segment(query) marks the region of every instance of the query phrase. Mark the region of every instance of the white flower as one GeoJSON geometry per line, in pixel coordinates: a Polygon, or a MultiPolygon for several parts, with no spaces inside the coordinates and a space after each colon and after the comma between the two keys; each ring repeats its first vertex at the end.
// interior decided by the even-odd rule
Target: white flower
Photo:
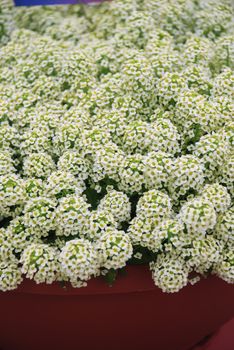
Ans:
{"type": "Polygon", "coordinates": [[[167,219],[162,221],[159,225],[155,227],[150,236],[149,244],[146,247],[154,252],[162,251],[163,250],[169,252],[175,249],[179,251],[186,243],[186,237],[184,233],[184,227],[182,223],[177,220],[173,219],[167,219]]]}
{"type": "Polygon", "coordinates": [[[105,210],[111,213],[116,221],[119,223],[123,222],[127,222],[130,220],[131,208],[131,204],[129,199],[127,195],[122,192],[111,189],[107,193],[100,202],[98,208],[98,210],[105,210]]]}
{"type": "Polygon", "coordinates": [[[2,262],[1,260],[0,265],[0,290],[3,291],[7,291],[12,290],[17,288],[18,286],[22,281],[21,273],[16,263],[14,263],[7,261],[2,262]]]}
{"type": "Polygon", "coordinates": [[[165,73],[163,77],[158,81],[156,90],[159,101],[160,104],[169,108],[173,107],[177,101],[177,99],[179,94],[186,89],[186,82],[183,78],[182,74],[174,73],[165,73]]]}
{"type": "Polygon", "coordinates": [[[13,263],[16,259],[13,253],[12,238],[11,234],[4,229],[5,228],[0,228],[0,261],[13,261],[13,263]]]}
{"type": "Polygon", "coordinates": [[[166,194],[158,190],[151,190],[147,192],[138,200],[136,211],[136,216],[140,218],[151,219],[155,224],[155,225],[159,223],[163,218],[169,218],[172,214],[172,210],[170,197],[166,194]]]}
{"type": "Polygon", "coordinates": [[[131,220],[130,225],[127,232],[133,245],[139,245],[143,247],[149,247],[152,251],[151,241],[152,233],[154,229],[157,224],[152,218],[143,218],[140,216],[136,216],[131,220]]]}
{"type": "Polygon", "coordinates": [[[225,211],[225,212],[220,214],[217,219],[217,223],[214,229],[214,233],[217,238],[222,240],[225,242],[230,242],[230,243],[234,242],[234,207],[229,208],[231,209],[225,211]]]}
{"type": "Polygon", "coordinates": [[[219,174],[218,178],[221,184],[222,184],[227,187],[227,188],[232,196],[233,198],[234,196],[234,152],[227,156],[219,170],[219,174]]]}
{"type": "Polygon", "coordinates": [[[118,224],[111,212],[110,212],[106,209],[98,209],[100,210],[92,211],[92,212],[89,218],[85,234],[85,237],[87,237],[91,240],[97,241],[104,233],[104,232],[110,230],[108,229],[113,229],[117,228],[118,224]]]}
{"type": "Polygon", "coordinates": [[[88,226],[90,214],[89,210],[90,206],[86,201],[85,198],[78,195],[71,195],[60,199],[59,204],[55,211],[55,219],[56,235],[63,235],[67,236],[72,235],[78,235],[83,234],[86,230],[88,226]]]}
{"type": "Polygon", "coordinates": [[[176,256],[172,256],[165,254],[160,254],[155,262],[151,262],[150,268],[152,272],[152,277],[156,286],[158,286],[163,292],[172,293],[177,292],[185,286],[187,285],[188,281],[188,270],[185,265],[183,259],[181,259],[176,256]]]}
{"type": "Polygon", "coordinates": [[[17,253],[21,252],[29,245],[33,243],[42,243],[42,241],[40,237],[36,234],[34,229],[26,226],[24,222],[24,217],[22,216],[18,216],[10,222],[9,226],[7,228],[7,236],[11,244],[12,249],[17,253]]]}
{"type": "Polygon", "coordinates": [[[204,200],[206,200],[212,204],[217,212],[224,212],[227,210],[231,203],[231,198],[227,190],[224,186],[217,184],[219,183],[215,183],[210,185],[205,185],[200,195],[204,200]]]}
{"type": "Polygon", "coordinates": [[[169,120],[165,118],[159,118],[157,119],[151,123],[151,127],[149,128],[148,137],[148,141],[149,145],[148,147],[149,151],[160,151],[168,153],[170,153],[174,155],[180,151],[180,135],[177,130],[177,129],[170,120],[169,120]]]}
{"type": "Polygon", "coordinates": [[[43,179],[48,177],[55,169],[55,164],[52,158],[49,154],[44,153],[40,152],[42,153],[32,153],[25,158],[23,166],[23,171],[25,176],[30,177],[41,178],[43,179]]]}
{"type": "Polygon", "coordinates": [[[30,279],[34,279],[36,283],[41,283],[46,282],[44,283],[50,284],[56,280],[56,276],[58,271],[58,253],[54,248],[49,246],[45,244],[37,244],[35,243],[28,246],[23,252],[21,256],[20,262],[22,265],[22,273],[26,275],[26,277],[30,279]]]}
{"type": "Polygon", "coordinates": [[[215,265],[214,269],[214,273],[215,273],[221,278],[227,282],[233,284],[234,282],[234,254],[233,249],[225,249],[222,253],[222,259],[215,265]]]}
{"type": "Polygon", "coordinates": [[[186,228],[189,233],[200,234],[205,234],[209,229],[213,229],[216,223],[217,218],[215,210],[212,204],[208,201],[201,198],[196,198],[193,200],[185,203],[182,207],[180,211],[179,216],[180,220],[184,223],[186,228]]]}
{"type": "Polygon", "coordinates": [[[223,248],[223,244],[212,236],[208,235],[204,238],[197,237],[199,238],[192,240],[191,248],[183,249],[182,254],[186,260],[186,263],[189,268],[194,270],[199,273],[203,274],[208,272],[214,265],[220,261],[221,257],[221,253],[223,248]]]}
{"type": "Polygon", "coordinates": [[[229,153],[229,145],[227,141],[221,138],[218,133],[212,133],[214,134],[209,134],[202,136],[200,140],[195,144],[194,155],[201,159],[201,163],[203,164],[205,169],[204,174],[206,178],[210,181],[214,181],[217,177],[219,172],[220,171],[228,153],[229,153]]]}
{"type": "Polygon", "coordinates": [[[169,175],[171,172],[173,161],[173,157],[171,154],[159,151],[157,152],[150,152],[145,156],[144,160],[145,166],[144,173],[145,185],[147,189],[162,189],[167,187],[168,185],[169,175]]]}
{"type": "Polygon", "coordinates": [[[68,172],[64,171],[58,171],[54,172],[49,176],[47,180],[47,184],[45,186],[45,192],[48,196],[52,197],[56,197],[58,199],[73,194],[81,194],[85,188],[84,182],[83,181],[79,181],[75,176],[68,172]]]}
{"type": "Polygon", "coordinates": [[[192,155],[185,155],[175,159],[172,163],[168,183],[168,188],[171,196],[174,201],[182,200],[183,199],[190,195],[195,195],[201,188],[203,184],[204,180],[204,174],[203,172],[204,168],[200,160],[196,157],[192,155]]]}
{"type": "Polygon", "coordinates": [[[120,164],[120,166],[118,170],[119,172],[119,176],[120,180],[118,184],[119,190],[131,194],[138,193],[136,192],[141,193],[142,190],[144,185],[144,171],[145,167],[144,162],[144,156],[140,154],[133,154],[135,155],[131,155],[125,156],[120,164]]]}
{"type": "Polygon", "coordinates": [[[58,166],[58,170],[63,171],[67,171],[74,175],[78,177],[79,180],[85,180],[88,178],[90,170],[90,165],[88,161],[88,160],[81,156],[79,152],[74,150],[70,150],[65,152],[64,152],[62,156],[59,158],[57,166],[58,166]]]}
{"type": "Polygon", "coordinates": [[[131,258],[133,251],[131,243],[129,238],[127,234],[123,231],[119,231],[114,229],[110,229],[100,237],[100,239],[97,243],[97,250],[100,257],[101,266],[107,269],[117,269],[121,268],[125,266],[127,261],[131,258]]]}
{"type": "Polygon", "coordinates": [[[14,174],[6,174],[8,175],[4,175],[0,176],[0,205],[1,215],[4,216],[14,216],[14,212],[18,209],[17,208],[25,203],[26,199],[25,184],[23,180],[18,175],[14,174]]]}
{"type": "Polygon", "coordinates": [[[8,174],[13,173],[16,171],[14,165],[11,153],[8,151],[0,151],[0,175],[4,175],[8,174]]]}
{"type": "Polygon", "coordinates": [[[96,251],[90,242],[84,239],[77,239],[67,242],[63,248],[60,254],[59,259],[61,267],[61,271],[64,275],[68,277],[74,287],[79,287],[81,282],[85,282],[93,276],[99,274],[99,261],[98,256],[96,251]]]}
{"type": "Polygon", "coordinates": [[[29,200],[26,205],[24,209],[24,223],[27,228],[31,228],[36,235],[44,237],[48,235],[50,231],[55,229],[55,208],[57,204],[55,200],[44,197],[37,197],[29,200]]]}

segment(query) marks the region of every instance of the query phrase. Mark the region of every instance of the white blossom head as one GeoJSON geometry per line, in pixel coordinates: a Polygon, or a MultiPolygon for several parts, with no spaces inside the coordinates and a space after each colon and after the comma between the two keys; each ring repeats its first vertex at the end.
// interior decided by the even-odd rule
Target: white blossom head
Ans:
{"type": "Polygon", "coordinates": [[[182,207],[179,213],[180,220],[184,223],[186,229],[189,233],[206,235],[207,230],[213,229],[216,223],[217,217],[215,210],[212,204],[208,201],[201,198],[195,198],[194,200],[186,202],[182,207]]]}
{"type": "Polygon", "coordinates": [[[61,272],[66,276],[67,276],[74,287],[79,287],[83,285],[93,276],[99,274],[99,261],[97,252],[91,243],[87,240],[80,238],[82,239],[75,239],[68,242],[66,244],[62,249],[59,258],[61,268],[61,272]]]}
{"type": "Polygon", "coordinates": [[[55,211],[55,219],[56,235],[62,236],[77,235],[83,234],[83,232],[87,230],[90,214],[89,210],[90,206],[87,202],[84,197],[77,195],[71,195],[60,199],[59,203],[55,211]]]}
{"type": "Polygon", "coordinates": [[[98,210],[104,210],[110,212],[113,216],[117,223],[126,222],[130,220],[131,209],[131,205],[130,201],[128,197],[125,193],[111,189],[110,188],[107,193],[101,200],[98,206],[98,210]]]}
{"type": "Polygon", "coordinates": [[[217,276],[221,278],[225,281],[229,283],[234,283],[234,254],[233,249],[224,249],[221,256],[222,256],[222,259],[216,264],[214,268],[214,272],[217,276]]]}
{"type": "Polygon", "coordinates": [[[169,218],[172,214],[172,210],[170,197],[166,194],[158,190],[151,190],[149,191],[144,193],[144,194],[139,200],[137,204],[136,212],[136,216],[139,217],[143,218],[150,219],[156,224],[157,224],[164,218],[169,218]]]}
{"type": "Polygon", "coordinates": [[[189,268],[201,274],[208,273],[213,268],[215,264],[219,262],[221,258],[221,254],[223,247],[222,242],[215,238],[211,235],[207,235],[206,237],[201,238],[199,237],[193,240],[192,241],[191,247],[183,250],[182,254],[186,260],[186,263],[189,268]]]}
{"type": "Polygon", "coordinates": [[[213,205],[217,213],[218,212],[224,212],[227,210],[231,203],[231,198],[226,188],[226,187],[223,186],[217,183],[213,183],[215,184],[205,185],[200,194],[201,198],[208,201],[209,202],[213,205]]]}
{"type": "Polygon", "coordinates": [[[180,93],[186,89],[186,82],[181,74],[177,73],[165,73],[163,77],[158,81],[156,91],[158,98],[160,104],[170,109],[174,107],[177,101],[177,98],[180,93]]]}
{"type": "Polygon", "coordinates": [[[23,172],[26,177],[32,177],[44,179],[48,177],[55,169],[55,164],[52,158],[49,154],[40,152],[42,153],[32,153],[27,156],[24,160],[23,168],[23,172]]]}
{"type": "Polygon", "coordinates": [[[0,176],[0,201],[1,215],[4,216],[14,216],[14,213],[19,206],[23,205],[26,201],[25,184],[23,180],[18,175],[14,174],[6,174],[8,175],[4,175],[0,176]]]}
{"type": "Polygon", "coordinates": [[[16,263],[10,262],[6,260],[7,261],[1,261],[0,264],[0,290],[6,292],[4,291],[9,291],[17,288],[18,286],[22,281],[21,271],[20,270],[16,263]]]}
{"type": "Polygon", "coordinates": [[[180,151],[180,135],[177,129],[169,119],[163,118],[158,118],[152,123],[147,136],[148,136],[148,141],[149,145],[148,147],[149,151],[160,151],[168,153],[174,155],[180,151]]]}
{"type": "Polygon", "coordinates": [[[125,266],[127,261],[132,257],[133,249],[130,240],[127,234],[123,231],[119,231],[115,229],[110,229],[102,235],[97,243],[97,250],[100,257],[101,266],[106,269],[119,269],[125,266]]]}
{"type": "Polygon", "coordinates": [[[157,258],[156,262],[152,262],[150,266],[152,273],[152,277],[156,286],[160,288],[163,292],[170,293],[178,292],[181,289],[187,285],[188,281],[188,270],[185,265],[183,260],[176,255],[164,254],[160,254],[157,258]]]}
{"type": "Polygon", "coordinates": [[[145,169],[144,160],[144,156],[140,154],[133,154],[135,155],[131,155],[125,156],[125,157],[122,161],[119,168],[119,176],[120,180],[118,184],[119,190],[125,192],[129,194],[140,193],[142,192],[144,185],[144,167],[145,169]]]}
{"type": "Polygon", "coordinates": [[[217,223],[214,229],[214,233],[217,238],[222,240],[225,242],[234,242],[234,207],[231,207],[231,208],[220,214],[217,219],[217,223]]]}
{"type": "Polygon", "coordinates": [[[201,162],[204,166],[204,172],[205,178],[210,181],[214,181],[217,177],[219,173],[220,169],[222,169],[223,164],[229,151],[229,145],[227,141],[221,138],[218,133],[212,133],[214,134],[209,134],[202,136],[200,140],[195,144],[194,151],[194,155],[201,159],[201,162]]]}
{"type": "Polygon", "coordinates": [[[58,166],[58,170],[63,171],[67,171],[76,176],[80,180],[85,180],[88,178],[90,171],[90,165],[88,161],[88,160],[81,156],[79,152],[74,150],[69,150],[65,152],[64,152],[60,158],[59,158],[57,166],[58,166]]]}
{"type": "Polygon", "coordinates": [[[157,225],[151,233],[149,243],[147,247],[152,251],[155,252],[161,251],[170,252],[174,250],[180,251],[186,243],[186,237],[184,233],[184,228],[183,224],[179,221],[175,219],[167,219],[163,220],[158,226],[157,225]]]}
{"type": "Polygon", "coordinates": [[[33,243],[26,248],[23,252],[21,256],[20,262],[22,265],[22,270],[21,268],[22,273],[26,275],[27,278],[32,279],[37,283],[45,283],[50,284],[56,280],[58,269],[58,254],[56,250],[52,247],[48,246],[47,244],[33,243]]]}
{"type": "Polygon", "coordinates": [[[16,259],[14,254],[13,253],[12,236],[6,229],[2,228],[0,228],[0,261],[13,261],[13,263],[16,259]]]}
{"type": "Polygon", "coordinates": [[[68,172],[64,171],[55,171],[47,178],[47,182],[45,186],[45,193],[50,197],[55,197],[58,199],[74,194],[81,194],[85,188],[84,182],[83,181],[79,181],[75,176],[68,172]]]}
{"type": "Polygon", "coordinates": [[[16,170],[14,166],[14,163],[12,157],[11,152],[6,150],[6,151],[1,150],[0,153],[0,175],[6,175],[12,173],[14,173],[16,170]]]}
{"type": "Polygon", "coordinates": [[[193,155],[184,155],[175,159],[172,163],[168,184],[168,188],[171,196],[174,201],[182,200],[189,196],[194,196],[201,188],[203,184],[204,180],[204,174],[203,172],[204,168],[201,162],[198,158],[193,155]]]}
{"type": "Polygon", "coordinates": [[[168,187],[169,175],[171,172],[173,162],[173,158],[172,154],[167,153],[159,151],[157,152],[150,152],[146,155],[144,160],[145,164],[144,173],[145,185],[148,190],[153,189],[161,189],[166,188],[168,187]]]}
{"type": "Polygon", "coordinates": [[[50,231],[55,229],[55,209],[57,202],[53,199],[48,198],[44,197],[37,197],[29,200],[26,205],[24,209],[24,223],[26,227],[32,229],[34,233],[40,237],[47,237],[50,231]]]}

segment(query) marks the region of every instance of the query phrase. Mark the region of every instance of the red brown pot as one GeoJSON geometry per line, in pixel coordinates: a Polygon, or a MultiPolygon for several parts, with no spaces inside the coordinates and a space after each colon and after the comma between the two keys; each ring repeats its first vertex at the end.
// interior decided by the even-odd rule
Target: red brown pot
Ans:
{"type": "Polygon", "coordinates": [[[127,276],[119,276],[113,287],[108,287],[102,279],[95,279],[90,281],[87,288],[75,289],[70,288],[63,289],[59,284],[47,285],[38,285],[26,279],[17,290],[0,294],[0,308],[1,312],[0,331],[0,350],[92,350],[96,349],[107,350],[187,350],[204,337],[217,329],[234,315],[234,287],[215,277],[204,279],[195,285],[186,287],[178,293],[172,294],[162,293],[153,283],[147,266],[129,266],[127,276]]]}

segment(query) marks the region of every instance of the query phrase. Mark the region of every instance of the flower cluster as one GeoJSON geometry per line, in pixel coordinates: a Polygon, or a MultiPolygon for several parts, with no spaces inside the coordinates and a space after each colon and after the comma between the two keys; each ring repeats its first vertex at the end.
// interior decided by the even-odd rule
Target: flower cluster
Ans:
{"type": "Polygon", "coordinates": [[[56,276],[58,269],[57,254],[55,249],[45,244],[31,244],[22,253],[20,261],[22,265],[22,271],[29,279],[34,279],[36,283],[41,283],[45,282],[47,283],[51,283],[56,280],[56,276]]]}
{"type": "Polygon", "coordinates": [[[234,204],[234,40],[233,9],[231,0],[117,0],[93,6],[86,5],[14,8],[11,0],[2,0],[0,6],[0,276],[0,290],[9,290],[17,287],[25,276],[38,282],[68,281],[75,287],[84,286],[90,278],[105,274],[107,279],[130,263],[150,263],[154,283],[165,292],[177,292],[189,282],[192,274],[201,275],[212,273],[230,283],[234,283],[234,204]]]}
{"type": "Polygon", "coordinates": [[[72,284],[75,287],[84,285],[87,280],[91,278],[91,276],[98,274],[99,268],[99,261],[97,252],[90,242],[84,239],[76,239],[68,241],[64,247],[63,247],[59,257],[61,264],[61,273],[68,277],[72,284]]]}

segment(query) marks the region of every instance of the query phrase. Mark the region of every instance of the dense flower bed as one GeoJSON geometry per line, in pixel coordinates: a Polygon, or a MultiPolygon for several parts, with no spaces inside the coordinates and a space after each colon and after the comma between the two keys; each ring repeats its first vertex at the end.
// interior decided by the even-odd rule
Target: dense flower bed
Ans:
{"type": "Polygon", "coordinates": [[[104,275],[111,284],[118,272],[128,264],[149,263],[156,286],[167,292],[177,292],[189,282],[196,282],[199,275],[216,274],[227,282],[234,283],[234,56],[234,17],[231,2],[224,0],[121,0],[104,3],[98,6],[40,7],[13,10],[9,0],[2,0],[0,7],[0,193],[0,289],[4,291],[16,288],[24,276],[37,282],[70,281],[74,287],[84,286],[92,276],[104,275]]]}

